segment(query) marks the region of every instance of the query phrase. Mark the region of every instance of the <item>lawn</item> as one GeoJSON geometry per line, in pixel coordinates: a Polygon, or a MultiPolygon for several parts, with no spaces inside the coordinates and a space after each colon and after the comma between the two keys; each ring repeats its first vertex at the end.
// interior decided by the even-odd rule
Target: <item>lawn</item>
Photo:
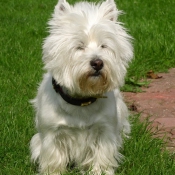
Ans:
{"type": "MultiPolygon", "coordinates": [[[[34,113],[32,108],[28,101],[35,96],[38,84],[41,80],[43,71],[41,62],[42,52],[41,48],[44,36],[47,36],[47,22],[51,15],[57,0],[44,0],[40,1],[32,0],[1,0],[0,3],[0,88],[1,95],[0,102],[0,131],[1,135],[0,148],[0,175],[31,175],[36,174],[36,167],[30,163],[29,143],[32,136],[35,132],[34,125],[34,113]]],[[[152,70],[159,72],[165,72],[170,68],[175,66],[175,46],[174,42],[175,30],[175,16],[174,12],[175,6],[175,0],[164,0],[144,1],[138,0],[122,1],[117,0],[117,6],[125,12],[119,19],[124,22],[130,33],[134,38],[133,42],[135,53],[134,59],[128,70],[127,79],[132,78],[136,81],[145,76],[147,71],[152,70]]],[[[150,133],[146,129],[146,124],[139,122],[138,116],[132,116],[131,120],[133,127],[130,139],[125,142],[123,153],[126,156],[116,174],[121,175],[173,175],[175,171],[174,155],[162,150],[163,145],[160,140],[152,138],[150,133]]],[[[75,170],[66,174],[78,174],[75,170]]]]}

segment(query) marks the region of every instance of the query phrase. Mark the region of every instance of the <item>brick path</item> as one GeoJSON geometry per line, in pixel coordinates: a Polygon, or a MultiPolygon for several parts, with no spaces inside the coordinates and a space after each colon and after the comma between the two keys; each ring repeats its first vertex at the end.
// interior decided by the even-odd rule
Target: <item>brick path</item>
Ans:
{"type": "Polygon", "coordinates": [[[132,105],[136,107],[138,112],[141,112],[141,119],[143,119],[146,117],[150,116],[150,121],[152,121],[152,125],[153,127],[152,132],[156,133],[155,135],[160,137],[164,137],[165,135],[165,139],[167,142],[167,149],[175,151],[175,68],[171,69],[170,69],[168,73],[159,73],[158,75],[163,77],[159,79],[151,79],[151,83],[150,83],[148,88],[143,88],[141,89],[145,92],[140,93],[136,93],[124,92],[124,97],[126,102],[130,105],[132,105]]]}

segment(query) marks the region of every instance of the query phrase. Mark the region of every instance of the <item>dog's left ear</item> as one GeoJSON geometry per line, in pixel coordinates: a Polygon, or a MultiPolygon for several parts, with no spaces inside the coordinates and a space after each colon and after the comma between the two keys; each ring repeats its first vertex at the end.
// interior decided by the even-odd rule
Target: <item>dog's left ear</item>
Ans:
{"type": "Polygon", "coordinates": [[[116,21],[118,16],[120,12],[118,11],[115,3],[114,0],[107,0],[103,2],[100,7],[100,10],[104,18],[108,19],[112,21],[116,21]]]}
{"type": "Polygon", "coordinates": [[[65,0],[59,0],[56,6],[55,7],[55,13],[59,15],[63,15],[68,12],[70,11],[70,7],[69,3],[65,0]]]}

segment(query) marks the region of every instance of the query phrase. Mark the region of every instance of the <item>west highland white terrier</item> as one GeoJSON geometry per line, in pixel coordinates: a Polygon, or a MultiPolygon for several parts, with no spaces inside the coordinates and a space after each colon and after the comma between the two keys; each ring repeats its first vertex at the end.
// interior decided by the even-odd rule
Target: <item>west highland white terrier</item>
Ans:
{"type": "Polygon", "coordinates": [[[133,55],[133,51],[131,43],[131,38],[117,19],[121,12],[116,7],[114,0],[107,0],[98,4],[95,3],[81,2],[71,5],[65,0],[60,0],[55,8],[52,18],[49,22],[50,34],[44,41],[43,50],[43,62],[47,71],[39,87],[37,97],[32,101],[36,110],[36,127],[38,133],[34,135],[30,143],[30,147],[32,155],[31,158],[39,164],[39,170],[40,174],[47,174],[58,175],[63,173],[69,165],[73,164],[80,169],[82,173],[87,172],[94,175],[99,175],[103,173],[107,175],[114,175],[114,171],[118,167],[122,156],[119,152],[122,145],[122,138],[130,133],[130,125],[128,121],[128,111],[120,93],[119,89],[124,83],[124,79],[128,65],[133,55]]]}

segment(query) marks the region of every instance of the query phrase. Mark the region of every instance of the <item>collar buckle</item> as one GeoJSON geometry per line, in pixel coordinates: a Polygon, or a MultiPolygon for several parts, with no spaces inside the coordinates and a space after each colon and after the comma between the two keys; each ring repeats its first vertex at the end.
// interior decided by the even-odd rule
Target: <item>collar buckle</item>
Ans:
{"type": "Polygon", "coordinates": [[[91,104],[93,102],[89,101],[87,102],[81,104],[82,108],[83,106],[87,106],[91,104]]]}

